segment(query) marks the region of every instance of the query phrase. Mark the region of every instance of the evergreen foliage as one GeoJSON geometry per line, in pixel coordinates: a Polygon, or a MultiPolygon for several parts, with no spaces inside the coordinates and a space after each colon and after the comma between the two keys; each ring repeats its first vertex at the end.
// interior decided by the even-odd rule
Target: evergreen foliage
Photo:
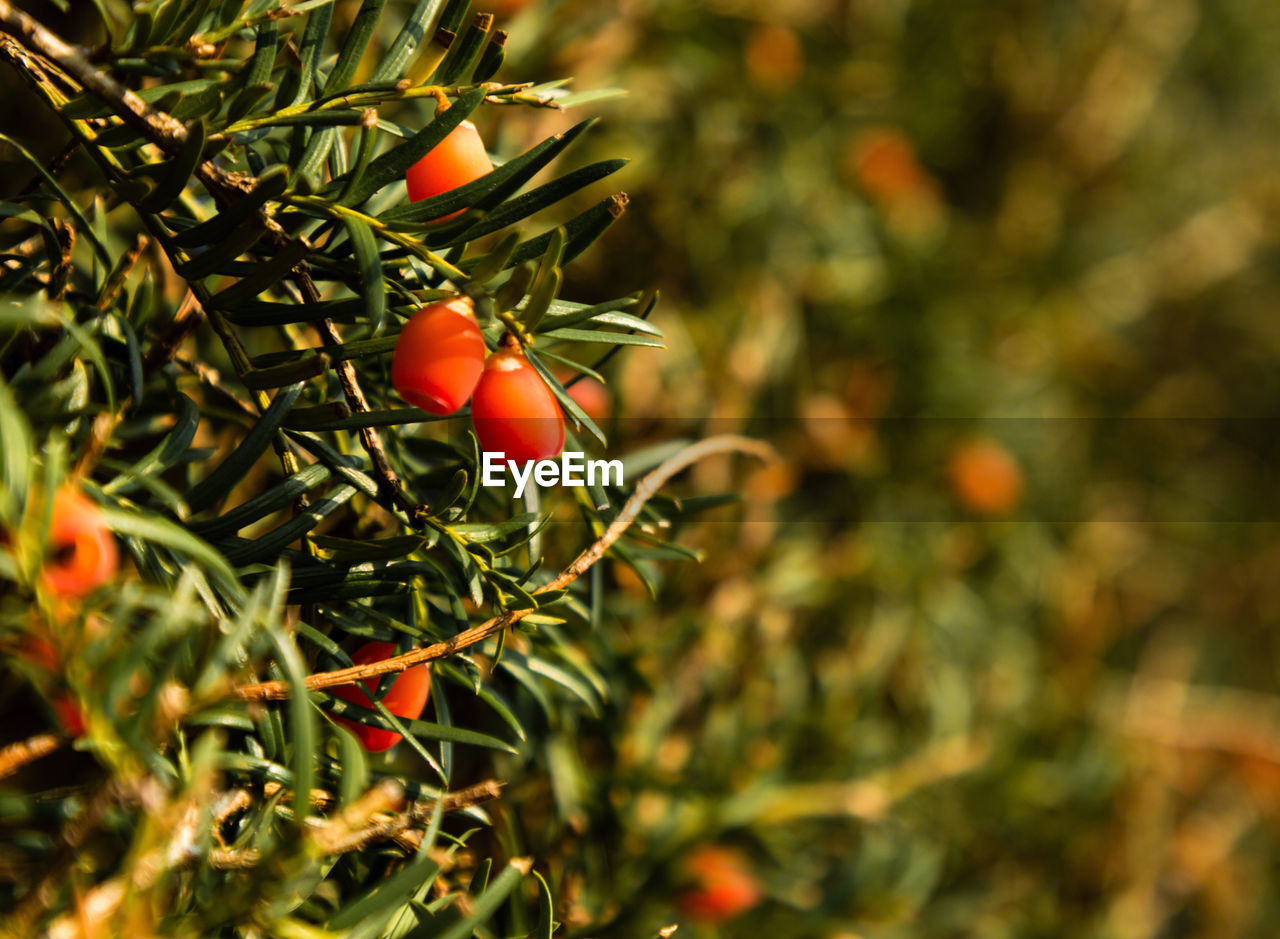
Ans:
{"type": "Polygon", "coordinates": [[[480,485],[474,435],[400,402],[389,385],[389,360],[402,321],[427,301],[461,292],[474,300],[490,349],[513,335],[554,391],[571,422],[569,448],[600,452],[606,437],[555,376],[589,374],[623,346],[661,346],[650,291],[585,305],[558,296],[565,268],[621,216],[627,197],[616,192],[557,224],[558,205],[624,165],[610,158],[530,183],[591,127],[588,119],[505,160],[475,183],[412,205],[404,198],[404,172],[464,119],[512,107],[567,108],[601,97],[554,82],[499,81],[505,34],[463,0],[348,4],[322,0],[94,0],[96,43],[81,50],[10,4],[0,2],[0,54],[60,123],[66,146],[49,162],[45,140],[7,137],[30,182],[5,187],[0,281],[0,635],[6,654],[5,711],[24,740],[4,750],[0,905],[14,934],[80,935],[86,920],[115,935],[552,936],[552,896],[502,817],[486,809],[506,780],[556,760],[580,717],[604,708],[606,647],[589,639],[607,603],[600,577],[577,579],[605,552],[638,568],[689,554],[666,540],[682,518],[713,502],[656,497],[656,487],[702,453],[744,448],[738,441],[650,450],[627,459],[628,479],[655,470],[640,486],[567,489],[556,518],[579,514],[580,524],[544,529],[550,513],[480,485]],[[53,492],[70,483],[99,506],[127,561],[111,585],[72,601],[43,586],[53,492]],[[430,660],[434,682],[426,715],[408,720],[338,699],[328,689],[352,681],[350,652],[368,639],[394,643],[403,654],[374,675],[430,660]],[[405,735],[391,757],[364,753],[338,716],[405,735]],[[70,703],[87,728],[69,750],[57,719],[70,703]]]}

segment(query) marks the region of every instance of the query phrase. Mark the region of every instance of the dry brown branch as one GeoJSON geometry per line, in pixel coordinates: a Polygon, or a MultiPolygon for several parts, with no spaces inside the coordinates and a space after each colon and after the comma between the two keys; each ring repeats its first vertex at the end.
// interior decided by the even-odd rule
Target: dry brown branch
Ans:
{"type": "MultiPolygon", "coordinates": [[[[448,793],[443,796],[443,811],[448,813],[496,799],[500,796],[504,783],[496,779],[489,779],[463,789],[448,793]]],[[[412,816],[414,824],[428,823],[435,810],[437,800],[429,799],[412,802],[404,810],[412,816]]],[[[310,802],[318,808],[324,810],[335,804],[337,798],[331,793],[322,789],[312,789],[310,793],[310,802]]],[[[269,798],[275,796],[283,787],[271,781],[264,786],[264,795],[269,798]]]]}
{"type": "MultiPolygon", "coordinates": [[[[335,855],[359,851],[377,841],[392,841],[407,851],[416,851],[423,835],[415,829],[429,824],[436,810],[437,800],[423,800],[401,807],[403,792],[399,785],[388,780],[375,786],[359,799],[332,818],[312,820],[308,835],[325,855],[335,855]]],[[[501,794],[502,782],[490,779],[458,791],[445,794],[442,799],[444,812],[452,812],[497,798],[501,794]]],[[[221,848],[210,852],[209,863],[217,869],[248,868],[254,866],[261,859],[257,851],[221,848]]],[[[317,789],[311,791],[311,802],[322,809],[337,802],[331,793],[317,789]]],[[[279,784],[270,784],[263,793],[269,797],[281,791],[279,784]]],[[[237,808],[245,807],[247,793],[242,793],[246,798],[233,800],[237,808]]]]}
{"type": "MultiPolygon", "coordinates": [[[[569,585],[594,565],[631,524],[644,506],[671,477],[707,456],[737,452],[770,459],[775,455],[771,447],[762,442],[738,436],[725,435],[707,439],[678,452],[642,479],[631,497],[601,537],[548,583],[533,591],[535,596],[557,591],[569,585]]],[[[418,664],[443,658],[483,641],[522,619],[535,610],[524,609],[507,612],[468,629],[447,640],[401,654],[379,662],[310,675],[306,680],[307,690],[315,690],[354,683],[373,677],[402,671],[418,664]]],[[[238,696],[250,700],[267,700],[288,698],[289,685],[281,680],[241,686],[237,690],[238,696]]]]}
{"type": "Polygon", "coordinates": [[[42,733],[33,736],[24,741],[15,742],[0,749],[0,779],[8,777],[26,765],[57,750],[66,739],[51,733],[42,733]]]}

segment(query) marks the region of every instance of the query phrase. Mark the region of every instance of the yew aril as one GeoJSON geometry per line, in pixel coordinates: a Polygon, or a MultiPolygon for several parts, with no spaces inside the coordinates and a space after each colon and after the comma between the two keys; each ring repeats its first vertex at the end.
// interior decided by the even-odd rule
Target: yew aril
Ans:
{"type": "Polygon", "coordinates": [[[556,378],[564,385],[569,396],[593,421],[607,420],[612,412],[612,397],[608,388],[601,381],[586,375],[578,376],[566,367],[555,370],[556,378]]]}
{"type": "Polygon", "coordinates": [[[522,463],[554,457],[563,450],[565,435],[563,414],[554,395],[545,381],[521,351],[508,349],[491,355],[472,397],[472,419],[481,448],[486,452],[499,453],[506,459],[522,463]]]}
{"type": "Polygon", "coordinates": [[[430,413],[443,416],[457,411],[471,395],[484,369],[486,347],[469,298],[457,297],[428,305],[415,313],[405,325],[397,341],[391,363],[392,384],[407,402],[430,413]]]}
{"type": "Polygon", "coordinates": [[[115,542],[100,508],[73,485],[67,485],[55,492],[48,541],[50,556],[44,564],[41,576],[44,586],[56,596],[74,598],[84,596],[112,579],[118,567],[118,554],[115,542]]]}
{"type": "MultiPolygon", "coordinates": [[[[21,643],[17,651],[18,656],[30,662],[53,676],[60,676],[62,671],[61,657],[51,641],[43,635],[28,634],[21,643]]],[[[84,732],[86,726],[81,709],[69,692],[65,690],[52,692],[49,702],[64,732],[70,738],[79,738],[84,732]]]]}
{"type": "Polygon", "coordinates": [[[759,904],[764,896],[757,880],[747,867],[745,860],[736,853],[719,847],[707,846],[694,851],[686,861],[685,868],[694,885],[677,896],[677,906],[691,919],[710,924],[724,923],[741,915],[759,904]]]}
{"type": "MultiPolygon", "coordinates": [[[[400,718],[417,719],[421,714],[429,696],[431,680],[429,666],[423,664],[407,669],[397,675],[382,702],[390,712],[400,718]]],[[[335,718],[351,730],[366,750],[372,752],[385,751],[401,741],[402,735],[393,731],[368,726],[340,717],[335,718]]],[[[372,697],[383,676],[373,676],[360,684],[337,686],[332,689],[335,696],[371,710],[377,710],[372,697]]],[[[397,654],[396,646],[388,642],[371,641],[361,646],[352,657],[354,665],[365,665],[385,660],[397,654]]]]}
{"type": "Polygon", "coordinates": [[[975,438],[958,444],[949,455],[947,473],[952,492],[956,500],[966,508],[978,514],[991,517],[1005,515],[1016,509],[1022,501],[1024,493],[1024,481],[1021,468],[1017,460],[1002,444],[991,438],[975,438]]]}
{"type": "MultiPolygon", "coordinates": [[[[438,144],[410,167],[405,175],[410,202],[416,202],[451,191],[474,181],[492,171],[493,165],[477,130],[471,122],[464,120],[438,144]]],[[[438,220],[448,220],[462,213],[462,209],[443,216],[438,220]]]]}

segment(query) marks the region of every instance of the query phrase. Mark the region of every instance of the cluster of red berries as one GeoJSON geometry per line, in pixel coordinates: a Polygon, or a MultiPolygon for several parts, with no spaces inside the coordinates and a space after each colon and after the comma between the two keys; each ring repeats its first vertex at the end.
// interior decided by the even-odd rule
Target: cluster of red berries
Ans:
{"type": "Polygon", "coordinates": [[[486,347],[469,300],[462,296],[428,305],[410,317],[396,343],[391,366],[392,383],[405,400],[427,412],[441,416],[452,414],[471,398],[473,424],[482,450],[503,454],[506,459],[522,462],[552,458],[564,448],[564,417],[552,390],[520,350],[507,348],[486,358],[486,347]]]}
{"type": "MultiPolygon", "coordinates": [[[[564,448],[564,416],[549,386],[519,349],[508,349],[489,354],[469,297],[457,296],[425,305],[408,320],[396,342],[391,364],[391,382],[405,401],[429,413],[443,417],[454,413],[470,400],[473,425],[482,449],[521,462],[551,458],[564,448]]],[[[409,169],[406,178],[409,199],[416,202],[448,192],[474,181],[492,170],[492,163],[474,125],[465,120],[409,169]]],[[[421,714],[430,694],[430,670],[425,664],[400,672],[381,701],[390,713],[402,718],[415,719],[421,714]]],[[[350,728],[367,751],[384,751],[401,741],[401,734],[338,717],[337,721],[350,728]]],[[[380,675],[360,683],[334,688],[336,697],[371,709],[380,675]]],[[[386,642],[368,642],[355,651],[353,664],[362,665],[383,661],[395,654],[395,646],[386,642]]],[[[446,221],[461,214],[461,209],[434,221],[446,221]]]]}
{"type": "MultiPolygon", "coordinates": [[[[550,458],[559,453],[564,443],[563,415],[552,391],[520,350],[503,350],[489,357],[470,299],[460,296],[428,305],[410,317],[397,341],[391,367],[392,383],[405,401],[440,417],[454,413],[471,398],[473,423],[482,448],[520,462],[550,458]]],[[[465,120],[407,171],[406,181],[410,200],[415,202],[456,189],[488,173],[493,167],[475,126],[465,120]]]]}

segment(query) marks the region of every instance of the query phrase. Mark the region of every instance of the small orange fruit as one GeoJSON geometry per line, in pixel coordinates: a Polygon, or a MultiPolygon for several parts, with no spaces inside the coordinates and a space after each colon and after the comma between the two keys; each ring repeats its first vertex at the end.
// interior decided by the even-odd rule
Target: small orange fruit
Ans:
{"type": "Polygon", "coordinates": [[[443,416],[457,411],[470,397],[483,371],[486,348],[483,336],[473,314],[471,301],[465,297],[456,297],[426,306],[414,314],[405,325],[396,343],[391,366],[392,384],[406,401],[430,413],[443,416]]]}
{"type": "Polygon", "coordinates": [[[991,438],[976,438],[958,444],[951,452],[947,465],[947,474],[953,495],[962,506],[981,515],[996,516],[1008,514],[1021,503],[1024,492],[1024,481],[1020,465],[1004,446],[991,438]]]}
{"type": "Polygon", "coordinates": [[[863,131],[852,141],[848,154],[848,167],[861,186],[875,199],[886,202],[892,202],[916,196],[934,185],[931,177],[919,162],[912,142],[901,131],[891,127],[873,127],[863,131]]]}
{"type": "Polygon", "coordinates": [[[608,388],[596,379],[585,375],[573,382],[576,373],[567,368],[559,368],[555,373],[558,380],[564,385],[570,398],[594,421],[607,420],[612,412],[612,397],[608,388]],[[572,385],[567,384],[573,380],[572,385]]]}
{"type": "MultiPolygon", "coordinates": [[[[53,675],[61,675],[61,662],[59,653],[48,638],[35,634],[28,634],[22,641],[16,654],[53,675]]],[[[76,738],[83,734],[86,726],[80,708],[68,691],[62,690],[51,693],[50,704],[63,730],[69,737],[76,738]]]]}
{"type": "Polygon", "coordinates": [[[485,451],[503,454],[505,459],[522,463],[554,457],[563,449],[565,437],[563,414],[552,391],[523,353],[517,350],[504,350],[490,356],[473,396],[472,419],[481,448],[485,451]]]}
{"type": "MultiPolygon", "coordinates": [[[[416,719],[421,715],[429,695],[431,678],[429,667],[424,664],[412,667],[397,675],[382,702],[391,713],[402,718],[416,719]]],[[[372,752],[383,752],[401,741],[402,735],[393,731],[368,726],[338,716],[337,720],[352,730],[366,750],[372,752]]],[[[363,681],[363,688],[358,684],[338,686],[331,689],[336,697],[376,711],[370,692],[376,692],[382,676],[375,676],[363,681]]],[[[386,660],[398,652],[392,643],[373,641],[362,645],[351,658],[356,666],[386,660]]]]}
{"type": "Polygon", "coordinates": [[[719,924],[735,918],[758,905],[764,896],[759,882],[747,868],[745,862],[737,853],[718,847],[704,846],[691,854],[684,865],[695,885],[676,897],[677,906],[691,919],[711,924],[719,924]]]}
{"type": "Polygon", "coordinates": [[[753,28],[747,39],[745,51],[745,62],[748,74],[757,85],[776,92],[784,91],[794,85],[803,72],[805,61],[804,50],[796,34],[789,27],[776,23],[762,23],[753,28]]]}
{"type": "Polygon", "coordinates": [[[73,598],[85,595],[111,580],[117,570],[118,556],[116,544],[99,507],[73,485],[67,484],[55,492],[49,535],[49,545],[52,556],[46,561],[42,573],[42,583],[56,596],[73,598]]]}
{"type": "MultiPolygon", "coordinates": [[[[454,130],[408,169],[406,176],[408,195],[411,202],[417,202],[459,188],[489,173],[494,168],[476,128],[470,121],[462,121],[454,130]]],[[[438,221],[454,218],[463,211],[459,210],[441,217],[438,221]]]]}

